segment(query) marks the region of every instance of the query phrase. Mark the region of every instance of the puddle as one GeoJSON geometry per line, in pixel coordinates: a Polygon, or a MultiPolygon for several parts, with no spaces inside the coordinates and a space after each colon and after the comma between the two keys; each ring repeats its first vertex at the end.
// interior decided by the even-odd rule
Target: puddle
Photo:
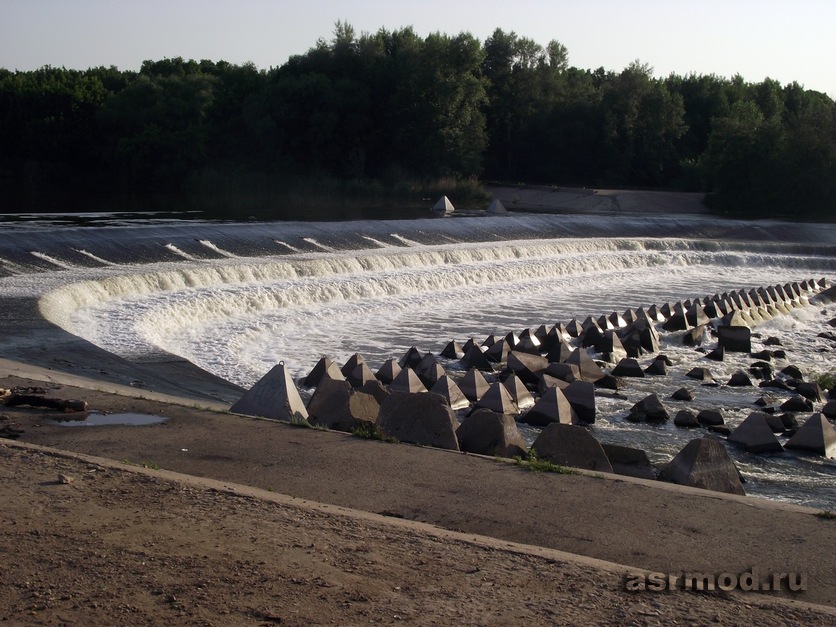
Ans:
{"type": "Polygon", "coordinates": [[[50,420],[50,424],[67,427],[90,426],[117,425],[126,425],[139,426],[155,424],[166,422],[169,418],[162,416],[134,413],[105,414],[89,413],[84,420],[50,420]]]}

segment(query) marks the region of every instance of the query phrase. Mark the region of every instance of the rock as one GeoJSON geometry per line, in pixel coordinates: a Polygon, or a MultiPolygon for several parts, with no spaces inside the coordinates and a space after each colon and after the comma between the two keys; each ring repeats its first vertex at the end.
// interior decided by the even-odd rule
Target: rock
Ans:
{"type": "Polygon", "coordinates": [[[785,448],[792,449],[810,451],[826,457],[836,457],[836,428],[828,422],[827,418],[820,411],[812,415],[795,433],[785,444],[785,448]]]}
{"type": "Polygon", "coordinates": [[[696,428],[701,426],[695,414],[689,410],[679,410],[674,418],[674,425],[683,428],[696,428]]]}
{"type": "Polygon", "coordinates": [[[749,372],[758,379],[768,379],[772,377],[773,373],[773,368],[768,362],[758,361],[752,364],[749,368],[749,372]]]}
{"type": "Polygon", "coordinates": [[[764,346],[781,346],[782,344],[781,340],[779,338],[772,336],[770,336],[763,341],[764,346]]]}
{"type": "Polygon", "coordinates": [[[657,395],[653,393],[637,403],[631,408],[630,413],[626,419],[631,422],[649,422],[653,423],[666,422],[671,418],[657,395]]]}
{"type": "Polygon", "coordinates": [[[307,407],[310,424],[344,432],[350,432],[364,423],[373,425],[376,421],[380,406],[375,397],[369,394],[353,390],[350,384],[344,380],[334,380],[327,376],[322,378],[307,407]]]}
{"type": "Polygon", "coordinates": [[[778,440],[768,422],[766,417],[773,418],[766,414],[755,412],[750,415],[728,435],[728,440],[741,446],[750,453],[769,453],[782,452],[783,448],[778,440]]]}
{"type": "Polygon", "coordinates": [[[697,415],[697,419],[700,424],[707,426],[711,426],[724,425],[725,423],[724,417],[722,411],[706,409],[700,411],[697,415]]]}
{"type": "Polygon", "coordinates": [[[632,358],[622,358],[610,373],[617,377],[638,377],[640,378],[645,376],[644,372],[636,359],[632,358]]]}
{"type": "Polygon", "coordinates": [[[718,338],[718,347],[722,347],[730,352],[736,352],[751,353],[751,329],[747,326],[720,326],[717,328],[718,338]]]}
{"type": "Polygon", "coordinates": [[[695,397],[692,391],[688,389],[683,387],[678,389],[672,394],[671,398],[675,400],[682,401],[692,401],[695,397]]]}
{"type": "Polygon", "coordinates": [[[459,450],[456,434],[458,422],[446,399],[436,394],[423,393],[394,392],[381,404],[377,424],[385,435],[401,442],[417,444],[452,450],[459,450]]]}
{"type": "Polygon", "coordinates": [[[456,432],[461,450],[466,452],[483,455],[507,457],[523,456],[527,455],[527,447],[513,417],[496,413],[486,409],[478,409],[465,419],[456,432]]]}
{"type": "Polygon", "coordinates": [[[753,384],[749,376],[742,370],[737,370],[731,377],[727,383],[728,386],[737,387],[752,386],[753,384]]]}
{"type": "Polygon", "coordinates": [[[545,426],[555,422],[566,424],[572,424],[578,422],[578,416],[569,401],[560,389],[556,387],[547,389],[531,409],[518,418],[519,422],[536,426],[545,426]]]}
{"type": "Polygon", "coordinates": [[[41,408],[52,409],[68,413],[82,412],[87,411],[88,405],[86,401],[70,399],[70,400],[52,398],[33,394],[26,394],[14,392],[4,397],[3,404],[9,407],[25,405],[32,407],[41,408]]]}
{"type": "Polygon", "coordinates": [[[613,469],[614,473],[621,475],[634,477],[651,480],[656,480],[656,473],[645,451],[638,449],[616,445],[602,443],[601,445],[613,469]]]}
{"type": "Polygon", "coordinates": [[[535,441],[532,446],[538,458],[558,465],[612,473],[613,469],[602,446],[589,432],[586,428],[568,424],[552,423],[544,429],[535,441]]]}
{"type": "Polygon", "coordinates": [[[731,432],[731,428],[724,424],[722,425],[709,425],[705,428],[710,432],[719,434],[723,436],[729,436],[731,432]]]}
{"type": "Polygon", "coordinates": [[[660,479],[676,484],[740,495],[745,495],[738,470],[729,456],[723,444],[713,437],[709,436],[690,441],[660,472],[660,479]]]}
{"type": "Polygon", "coordinates": [[[285,421],[292,421],[299,417],[306,420],[308,416],[307,410],[291,377],[283,362],[275,366],[257,382],[236,403],[231,406],[230,412],[285,421]]]}

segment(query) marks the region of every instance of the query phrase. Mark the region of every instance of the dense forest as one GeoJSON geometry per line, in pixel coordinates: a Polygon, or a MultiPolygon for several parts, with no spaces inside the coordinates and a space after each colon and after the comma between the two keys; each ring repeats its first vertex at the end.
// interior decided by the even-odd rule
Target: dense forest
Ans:
{"type": "Polygon", "coordinates": [[[53,193],[203,193],[216,195],[270,191],[295,180],[327,182],[342,190],[388,191],[419,188],[441,180],[670,189],[707,192],[707,203],[719,211],[755,215],[797,215],[836,220],[836,106],[828,95],[768,79],[754,85],[736,77],[694,75],[654,78],[651,68],[636,61],[620,72],[572,68],[566,48],[555,40],[544,46],[499,28],[482,43],[469,34],[419,36],[410,28],[357,35],[349,24],[338,22],[332,38],[270,70],[222,62],[169,59],[144,62],[138,72],[101,67],[81,71],[47,67],[25,72],[0,69],[0,191],[6,199],[53,193]]]}

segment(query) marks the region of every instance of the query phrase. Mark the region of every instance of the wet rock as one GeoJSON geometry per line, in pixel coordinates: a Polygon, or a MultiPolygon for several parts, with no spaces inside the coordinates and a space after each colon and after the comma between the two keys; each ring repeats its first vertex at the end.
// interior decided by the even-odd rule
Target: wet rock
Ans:
{"type": "Polygon", "coordinates": [[[466,452],[483,455],[507,457],[524,456],[528,453],[527,447],[513,417],[506,414],[501,414],[485,409],[478,409],[465,419],[456,432],[461,450],[466,452]]]}
{"type": "Polygon", "coordinates": [[[377,424],[386,436],[404,442],[452,450],[459,450],[456,430],[459,425],[455,415],[444,397],[429,393],[416,393],[394,392],[381,404],[377,424]]]}
{"type": "Polygon", "coordinates": [[[646,422],[655,423],[666,422],[671,418],[658,396],[654,393],[646,397],[634,405],[626,419],[631,422],[646,422]]]}
{"type": "Polygon", "coordinates": [[[682,485],[740,495],[745,495],[738,470],[721,442],[713,437],[708,436],[690,441],[660,472],[660,479],[682,485]]]}
{"type": "Polygon", "coordinates": [[[613,469],[602,446],[589,432],[586,428],[567,424],[553,423],[544,429],[532,445],[532,449],[536,452],[538,458],[558,465],[612,473],[613,469]]]}

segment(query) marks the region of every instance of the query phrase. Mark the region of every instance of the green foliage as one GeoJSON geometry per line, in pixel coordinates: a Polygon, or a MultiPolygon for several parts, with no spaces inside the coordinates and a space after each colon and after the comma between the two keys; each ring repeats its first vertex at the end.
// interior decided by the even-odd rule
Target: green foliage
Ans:
{"type": "Polygon", "coordinates": [[[577,475],[581,474],[578,470],[567,468],[539,458],[535,450],[531,449],[526,458],[519,456],[513,458],[515,463],[523,466],[528,470],[534,472],[546,472],[570,475],[577,475]]]}
{"type": "Polygon", "coordinates": [[[385,435],[378,425],[368,422],[363,422],[362,424],[354,428],[351,432],[353,436],[365,439],[377,440],[382,441],[387,440],[385,435]]]}
{"type": "Polygon", "coordinates": [[[817,373],[811,376],[811,379],[819,384],[822,389],[829,390],[836,389],[836,369],[834,369],[824,373],[817,373]]]}
{"type": "Polygon", "coordinates": [[[0,69],[0,192],[6,194],[61,193],[93,190],[126,193],[203,191],[221,197],[292,187],[318,181],[338,195],[436,196],[444,186],[475,200],[481,198],[480,178],[568,185],[673,188],[709,193],[709,203],[719,211],[757,216],[778,215],[836,220],[836,104],[824,94],[769,79],[751,85],[741,78],[694,75],[654,78],[652,68],[636,60],[620,72],[570,67],[568,50],[555,39],[544,45],[498,28],[482,43],[468,33],[417,35],[412,28],[358,34],[349,23],[337,22],[331,40],[320,39],[310,50],[269,71],[220,61],[172,59],[146,60],[138,73],[102,67],[81,71],[46,66],[30,73],[0,69]]]}

